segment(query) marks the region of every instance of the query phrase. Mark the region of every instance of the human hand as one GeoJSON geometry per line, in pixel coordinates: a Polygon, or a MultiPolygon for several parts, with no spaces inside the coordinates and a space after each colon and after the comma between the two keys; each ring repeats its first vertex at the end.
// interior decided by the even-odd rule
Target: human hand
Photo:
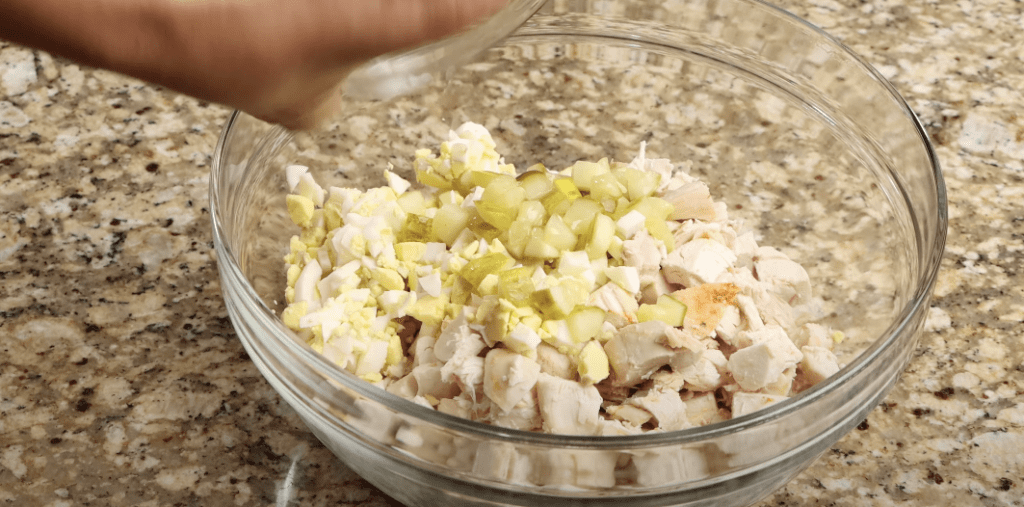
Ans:
{"type": "Polygon", "coordinates": [[[261,119],[296,129],[314,128],[337,107],[340,82],[353,66],[379,55],[437,40],[498,11],[508,0],[9,0],[8,22],[0,21],[0,36],[89,64],[129,75],[202,99],[240,109],[261,119]]]}

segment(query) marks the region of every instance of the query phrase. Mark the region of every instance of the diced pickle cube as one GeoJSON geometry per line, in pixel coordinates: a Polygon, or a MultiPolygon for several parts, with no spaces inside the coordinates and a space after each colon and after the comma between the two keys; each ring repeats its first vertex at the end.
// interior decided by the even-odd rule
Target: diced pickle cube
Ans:
{"type": "Polygon", "coordinates": [[[578,240],[576,235],[565,223],[560,216],[554,215],[549,218],[544,230],[543,241],[557,250],[559,255],[564,251],[573,249],[578,240]]]}
{"type": "Polygon", "coordinates": [[[668,227],[667,221],[652,219],[647,219],[645,222],[645,226],[649,235],[654,238],[662,241],[666,248],[667,252],[671,253],[674,249],[675,245],[675,240],[674,236],[668,227]]]}
{"type": "Polygon", "coordinates": [[[488,171],[470,171],[463,174],[460,180],[464,179],[467,193],[476,187],[486,188],[491,181],[501,173],[499,173],[488,171]]]}
{"type": "Polygon", "coordinates": [[[548,242],[546,232],[546,227],[534,227],[531,232],[529,239],[526,244],[523,253],[525,257],[540,259],[553,259],[558,258],[561,252],[558,248],[548,242]]]}
{"type": "Polygon", "coordinates": [[[687,306],[677,299],[669,295],[665,294],[660,296],[655,304],[641,304],[637,312],[637,318],[639,322],[644,322],[654,320],[659,320],[671,326],[676,327],[682,326],[687,310],[687,306]]]}
{"type": "Polygon", "coordinates": [[[540,226],[544,224],[548,216],[544,207],[539,201],[526,201],[521,206],[517,216],[517,220],[526,222],[532,226],[540,226]]]}
{"type": "Polygon", "coordinates": [[[453,203],[446,203],[441,206],[436,213],[432,221],[431,228],[431,237],[450,246],[463,230],[467,227],[470,217],[469,210],[453,203]]]}
{"type": "Polygon", "coordinates": [[[576,306],[585,304],[589,296],[588,288],[583,282],[572,279],[564,279],[557,285],[536,291],[531,296],[531,306],[541,312],[545,319],[561,320],[567,317],[576,306]]]}
{"type": "Polygon", "coordinates": [[[535,290],[535,284],[532,278],[534,269],[526,266],[504,270],[498,273],[499,280],[500,296],[518,306],[525,306],[529,305],[530,296],[535,290]]]}
{"type": "Polygon", "coordinates": [[[609,173],[599,175],[595,176],[591,182],[590,189],[590,198],[599,201],[607,199],[615,200],[623,196],[626,192],[626,188],[619,182],[615,176],[609,173]]]}
{"type": "Polygon", "coordinates": [[[397,234],[396,241],[403,242],[427,242],[431,241],[431,231],[433,219],[420,215],[408,214],[404,225],[397,234]]]}
{"type": "Polygon", "coordinates": [[[505,246],[511,254],[517,257],[523,257],[526,246],[531,237],[533,226],[524,221],[517,220],[512,223],[508,230],[507,237],[503,242],[505,246]]]}
{"type": "Polygon", "coordinates": [[[579,191],[591,191],[591,187],[594,177],[609,173],[610,167],[607,159],[603,158],[597,162],[579,161],[571,166],[572,180],[579,191]]]}
{"type": "Polygon", "coordinates": [[[590,341],[582,348],[578,354],[577,363],[577,371],[581,381],[585,384],[595,384],[607,378],[610,374],[610,366],[608,356],[601,344],[596,341],[590,341]]]}
{"type": "Polygon", "coordinates": [[[545,209],[548,215],[560,215],[565,213],[568,209],[572,201],[563,193],[559,191],[552,191],[541,199],[541,202],[545,209]]]}
{"type": "Polygon", "coordinates": [[[574,308],[566,318],[566,321],[569,328],[570,334],[577,343],[583,343],[597,336],[601,330],[605,317],[605,311],[595,306],[591,306],[579,305],[574,308]]]}
{"type": "Polygon", "coordinates": [[[556,190],[561,193],[570,201],[576,200],[578,198],[582,197],[582,194],[570,178],[562,177],[558,177],[553,182],[556,190]]]}
{"type": "Polygon", "coordinates": [[[649,220],[666,221],[668,216],[674,211],[674,207],[669,202],[657,197],[650,196],[644,197],[632,203],[629,208],[629,211],[637,211],[643,214],[649,220]]]}
{"type": "Polygon", "coordinates": [[[563,216],[563,220],[575,234],[580,235],[587,233],[590,229],[596,216],[603,212],[603,207],[597,202],[588,198],[574,200],[568,208],[563,216]]]}
{"type": "Polygon", "coordinates": [[[470,260],[461,270],[460,275],[474,287],[478,287],[485,277],[490,274],[497,274],[509,267],[515,261],[510,257],[504,253],[496,252],[484,255],[470,260]]]}
{"type": "Polygon", "coordinates": [[[467,225],[470,231],[471,231],[479,237],[483,238],[489,241],[496,239],[501,235],[502,231],[487,222],[477,213],[472,213],[467,225]]]}
{"type": "Polygon", "coordinates": [[[419,183],[443,190],[448,190],[452,188],[451,181],[436,173],[421,169],[416,169],[416,178],[419,183]]]}
{"type": "Polygon", "coordinates": [[[550,175],[545,172],[532,170],[523,173],[517,179],[525,191],[526,199],[533,201],[537,201],[555,189],[550,175]]]}
{"type": "Polygon", "coordinates": [[[498,174],[488,183],[480,200],[476,202],[477,209],[483,219],[500,230],[508,229],[518,214],[519,209],[525,198],[525,192],[510,175],[498,174]]]}
{"type": "Polygon", "coordinates": [[[609,249],[616,234],[616,228],[615,223],[608,215],[600,214],[595,217],[594,222],[589,233],[585,236],[585,240],[582,246],[592,260],[606,257],[609,249]]]}
{"type": "Polygon", "coordinates": [[[457,305],[465,305],[471,300],[473,286],[466,279],[461,276],[456,276],[451,288],[450,297],[451,303],[457,305]]]}
{"type": "Polygon", "coordinates": [[[631,168],[626,168],[627,180],[626,186],[629,199],[634,201],[651,195],[657,190],[660,184],[660,174],[648,171],[641,171],[631,168]]]}

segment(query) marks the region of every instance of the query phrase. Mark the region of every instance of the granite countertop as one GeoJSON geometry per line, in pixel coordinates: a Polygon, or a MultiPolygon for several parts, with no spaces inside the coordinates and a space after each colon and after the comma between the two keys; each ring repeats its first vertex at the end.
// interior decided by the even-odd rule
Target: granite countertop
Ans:
{"type": "MultiPolygon", "coordinates": [[[[0,505],[24,506],[119,505],[389,505],[395,503],[341,464],[310,433],[254,368],[234,334],[221,297],[207,210],[208,174],[212,150],[229,111],[136,81],[0,42],[0,505]]],[[[948,187],[950,224],[947,249],[920,347],[896,389],[866,420],[797,478],[764,501],[764,506],[847,505],[1024,505],[1024,197],[1024,4],[1014,0],[786,1],[781,5],[837,36],[888,77],[916,111],[935,142],[948,187]]]]}

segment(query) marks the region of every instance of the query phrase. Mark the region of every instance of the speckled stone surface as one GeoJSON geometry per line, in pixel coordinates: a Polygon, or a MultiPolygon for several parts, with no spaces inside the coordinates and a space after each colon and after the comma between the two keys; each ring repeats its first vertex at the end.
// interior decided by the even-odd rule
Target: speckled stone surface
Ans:
{"type": "MultiPolygon", "coordinates": [[[[124,505],[129,506],[198,505],[386,505],[394,503],[339,463],[307,430],[258,373],[235,338],[221,298],[206,206],[210,154],[229,111],[106,72],[96,71],[0,42],[0,506],[124,505]]],[[[959,505],[1024,505],[1024,220],[1024,4],[1010,0],[834,2],[782,2],[783,6],[837,36],[887,76],[919,115],[934,140],[948,186],[950,222],[948,246],[921,347],[895,391],[864,422],[791,483],[764,500],[764,506],[959,505]]]]}

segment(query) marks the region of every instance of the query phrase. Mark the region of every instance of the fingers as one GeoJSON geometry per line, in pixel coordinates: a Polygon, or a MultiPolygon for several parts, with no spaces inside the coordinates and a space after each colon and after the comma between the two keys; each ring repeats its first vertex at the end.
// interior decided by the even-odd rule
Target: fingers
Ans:
{"type": "Polygon", "coordinates": [[[440,39],[459,31],[467,26],[485,19],[505,6],[508,0],[345,0],[347,7],[346,17],[350,23],[345,32],[337,34],[341,40],[335,49],[341,49],[344,56],[351,57],[351,49],[364,54],[382,54],[440,39]]]}

